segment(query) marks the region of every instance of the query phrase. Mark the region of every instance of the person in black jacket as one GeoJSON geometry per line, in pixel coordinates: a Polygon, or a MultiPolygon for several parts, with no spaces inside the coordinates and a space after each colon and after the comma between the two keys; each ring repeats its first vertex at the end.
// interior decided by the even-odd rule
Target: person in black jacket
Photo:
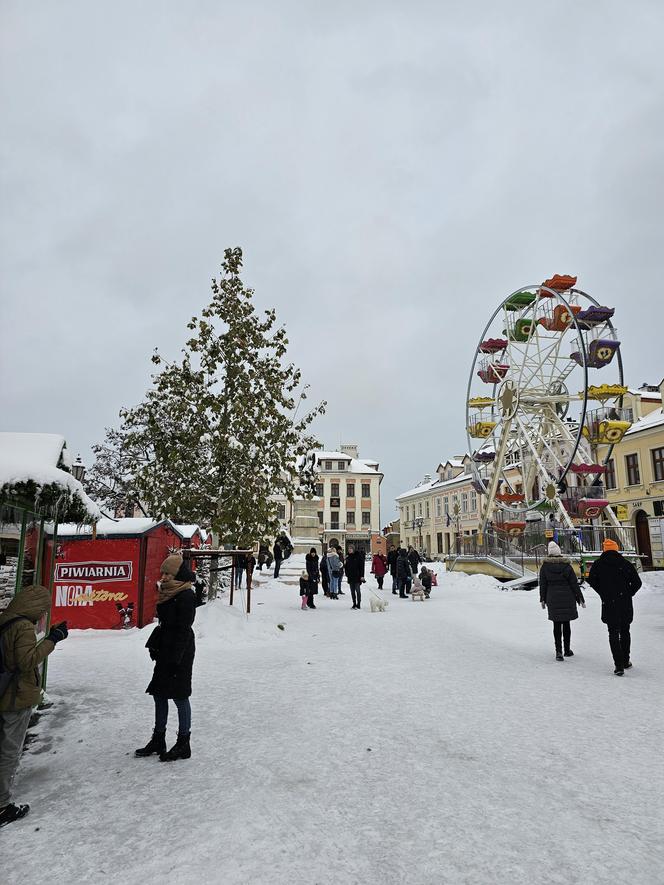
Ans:
{"type": "Polygon", "coordinates": [[[588,582],[602,599],[601,619],[608,627],[609,642],[614,661],[614,675],[623,676],[624,670],[632,667],[630,656],[631,643],[630,626],[633,620],[633,607],[632,598],[641,586],[642,582],[634,565],[623,557],[616,542],[607,538],[603,544],[603,554],[592,564],[588,577],[588,582]]]}
{"type": "Polygon", "coordinates": [[[307,604],[309,608],[316,608],[314,603],[313,596],[318,594],[318,586],[320,579],[319,559],[315,548],[313,546],[305,557],[306,569],[308,577],[309,587],[309,592],[307,600],[307,604]]]}
{"type": "Polygon", "coordinates": [[[562,556],[559,546],[553,541],[548,544],[548,557],[544,559],[539,575],[540,597],[541,606],[548,609],[548,618],[552,621],[556,656],[556,661],[564,661],[563,652],[564,641],[564,656],[573,656],[571,648],[571,630],[570,621],[578,618],[577,603],[585,607],[585,601],[576,576],[570,562],[562,556]]]}
{"type": "Polygon", "coordinates": [[[274,560],[275,565],[273,577],[277,578],[279,575],[280,568],[283,557],[283,551],[279,541],[275,541],[273,550],[274,560]]]}
{"type": "Polygon", "coordinates": [[[392,593],[396,595],[398,591],[397,566],[397,557],[398,553],[395,545],[392,545],[390,550],[387,555],[387,562],[392,581],[392,593]]]}
{"type": "Polygon", "coordinates": [[[192,585],[194,576],[180,556],[173,553],[162,562],[157,611],[159,622],[146,643],[150,656],[155,662],[154,672],[146,692],[153,695],[155,706],[155,724],[152,737],[146,746],[135,751],[135,756],[144,757],[158,753],[161,761],[170,761],[190,758],[191,705],[189,700],[192,690],[192,674],[195,651],[195,641],[192,626],[195,618],[196,598],[192,585]],[[167,752],[165,739],[169,699],[173,699],[178,710],[179,730],[176,744],[167,752]]]}
{"type": "Polygon", "coordinates": [[[407,552],[404,548],[399,548],[397,554],[396,569],[396,573],[398,585],[399,597],[406,598],[409,590],[412,578],[412,574],[407,552]]]}
{"type": "Polygon", "coordinates": [[[346,576],[350,587],[352,600],[352,609],[359,610],[361,607],[361,584],[365,582],[365,555],[360,551],[355,549],[353,545],[349,545],[348,551],[344,565],[346,576]]]}
{"type": "Polygon", "coordinates": [[[418,569],[421,562],[421,558],[419,553],[410,545],[408,548],[408,558],[411,569],[412,574],[415,575],[418,573],[418,569]]]}

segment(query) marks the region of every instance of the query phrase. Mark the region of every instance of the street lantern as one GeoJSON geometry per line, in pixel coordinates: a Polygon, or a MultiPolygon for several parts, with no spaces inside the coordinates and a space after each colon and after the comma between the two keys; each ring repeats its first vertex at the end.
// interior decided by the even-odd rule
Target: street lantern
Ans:
{"type": "Polygon", "coordinates": [[[418,517],[413,519],[412,524],[412,528],[413,530],[417,529],[419,538],[419,546],[420,552],[422,549],[422,526],[424,521],[424,517],[418,517]]]}
{"type": "Polygon", "coordinates": [[[86,465],[82,462],[81,457],[79,452],[75,461],[72,466],[72,470],[71,471],[74,477],[77,481],[82,482],[85,475],[86,469],[86,465]]]}

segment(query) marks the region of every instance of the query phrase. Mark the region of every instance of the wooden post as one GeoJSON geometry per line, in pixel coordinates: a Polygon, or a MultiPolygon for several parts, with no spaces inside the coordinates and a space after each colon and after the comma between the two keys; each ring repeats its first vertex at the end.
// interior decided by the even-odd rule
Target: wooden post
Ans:
{"type": "Polygon", "coordinates": [[[251,590],[252,578],[249,574],[249,570],[248,567],[246,572],[247,586],[247,605],[246,612],[248,616],[251,610],[251,590]]]}
{"type": "Polygon", "coordinates": [[[230,590],[229,605],[233,606],[234,599],[235,573],[236,565],[234,555],[231,558],[232,563],[231,568],[231,585],[230,590]]]}

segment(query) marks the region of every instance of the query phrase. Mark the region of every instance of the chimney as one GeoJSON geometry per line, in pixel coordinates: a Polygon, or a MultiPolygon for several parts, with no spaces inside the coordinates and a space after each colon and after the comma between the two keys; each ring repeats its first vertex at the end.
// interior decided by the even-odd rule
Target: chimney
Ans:
{"type": "Polygon", "coordinates": [[[357,444],[346,444],[340,446],[340,452],[354,459],[359,458],[359,450],[357,444]]]}
{"type": "Polygon", "coordinates": [[[432,476],[431,478],[431,474],[426,474],[424,475],[423,484],[427,484],[431,482],[432,476]]]}

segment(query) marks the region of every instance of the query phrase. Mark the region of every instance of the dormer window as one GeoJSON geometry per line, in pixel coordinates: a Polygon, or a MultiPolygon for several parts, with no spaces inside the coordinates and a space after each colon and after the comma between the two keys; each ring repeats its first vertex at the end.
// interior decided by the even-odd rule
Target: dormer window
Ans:
{"type": "Polygon", "coordinates": [[[333,468],[333,462],[331,461],[325,461],[325,469],[331,471],[333,468]]]}
{"type": "Polygon", "coordinates": [[[341,461],[339,461],[337,465],[338,472],[339,471],[344,471],[345,469],[345,462],[341,461]]]}

